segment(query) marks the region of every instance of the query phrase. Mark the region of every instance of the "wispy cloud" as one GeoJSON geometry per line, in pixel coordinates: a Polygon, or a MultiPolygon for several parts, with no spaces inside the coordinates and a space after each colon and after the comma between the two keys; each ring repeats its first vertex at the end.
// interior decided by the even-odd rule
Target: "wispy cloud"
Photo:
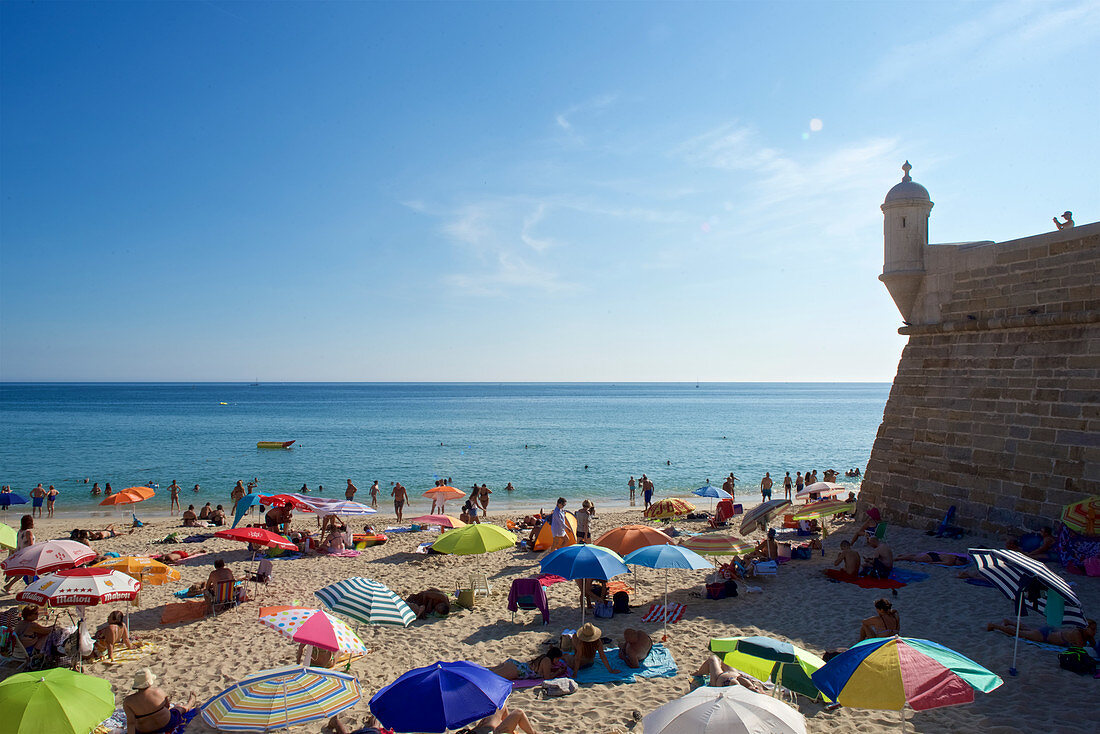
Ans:
{"type": "Polygon", "coordinates": [[[524,219],[523,226],[520,235],[522,241],[532,249],[541,252],[554,244],[552,239],[546,238],[539,238],[533,234],[534,228],[544,219],[547,209],[546,203],[540,202],[535,208],[535,210],[524,219]]]}
{"type": "Polygon", "coordinates": [[[555,115],[555,123],[559,129],[563,131],[573,138],[579,138],[579,132],[576,128],[572,118],[580,116],[604,109],[614,104],[617,98],[616,94],[604,94],[593,98],[587,101],[573,105],[555,115]]]}
{"type": "Polygon", "coordinates": [[[952,78],[977,75],[1003,68],[1005,64],[1025,62],[1038,54],[1064,53],[1081,45],[1095,43],[1100,35],[1100,4],[1092,0],[1069,4],[1059,4],[1022,0],[1017,2],[994,5],[985,13],[949,28],[937,35],[897,46],[871,70],[863,85],[870,90],[879,90],[901,82],[912,82],[927,78],[937,78],[948,72],[952,78]]]}
{"type": "Polygon", "coordinates": [[[443,280],[466,295],[499,295],[505,292],[519,289],[534,290],[551,293],[574,290],[576,285],[562,281],[555,272],[535,265],[516,253],[502,251],[495,254],[491,261],[486,263],[487,267],[477,272],[457,273],[446,276],[443,280]]]}

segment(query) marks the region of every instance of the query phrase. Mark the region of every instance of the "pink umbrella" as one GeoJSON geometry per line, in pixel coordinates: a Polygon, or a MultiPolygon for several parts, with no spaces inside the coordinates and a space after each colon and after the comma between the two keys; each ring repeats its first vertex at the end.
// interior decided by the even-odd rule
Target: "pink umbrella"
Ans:
{"type": "Polygon", "coordinates": [[[298,643],[337,652],[358,655],[366,654],[366,646],[343,621],[318,609],[289,606],[261,607],[259,619],[262,623],[298,643]]]}
{"type": "Polygon", "coordinates": [[[133,601],[141,588],[141,583],[126,574],[107,568],[92,567],[62,570],[43,576],[15,596],[18,601],[55,607],[64,606],[88,606],[120,601],[133,601]]]}
{"type": "Polygon", "coordinates": [[[79,542],[67,540],[53,540],[42,543],[38,543],[21,549],[0,564],[6,576],[27,576],[40,575],[80,565],[94,559],[97,555],[91,548],[79,542]]]}

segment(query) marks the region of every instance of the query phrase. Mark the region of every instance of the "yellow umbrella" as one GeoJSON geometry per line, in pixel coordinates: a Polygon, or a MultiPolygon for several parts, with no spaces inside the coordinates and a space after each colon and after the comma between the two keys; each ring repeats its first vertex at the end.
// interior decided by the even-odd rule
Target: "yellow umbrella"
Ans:
{"type": "Polygon", "coordinates": [[[670,519],[675,517],[684,516],[695,511],[695,506],[683,499],[672,498],[661,500],[651,505],[644,513],[645,517],[649,519],[670,519]]]}
{"type": "Polygon", "coordinates": [[[170,581],[177,581],[181,578],[180,571],[150,557],[136,556],[123,556],[125,557],[107,559],[95,565],[101,567],[117,570],[148,585],[161,585],[170,581]]]}

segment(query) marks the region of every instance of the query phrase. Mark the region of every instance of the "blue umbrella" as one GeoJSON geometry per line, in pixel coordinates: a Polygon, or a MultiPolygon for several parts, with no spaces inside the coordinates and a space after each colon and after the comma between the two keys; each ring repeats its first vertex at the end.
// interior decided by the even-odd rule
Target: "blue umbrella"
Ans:
{"type": "Polygon", "coordinates": [[[483,667],[469,662],[441,662],[409,671],[377,692],[370,700],[370,709],[382,726],[398,732],[442,733],[449,729],[457,729],[490,715],[503,706],[512,690],[511,682],[483,667]]]}
{"type": "Polygon", "coordinates": [[[9,506],[13,504],[25,504],[28,500],[26,498],[20,495],[12,493],[0,493],[0,506],[9,506]]]}
{"type": "Polygon", "coordinates": [[[698,496],[719,499],[733,499],[732,495],[724,490],[708,485],[706,485],[693,491],[692,494],[698,496]]]}
{"type": "Polygon", "coordinates": [[[263,504],[259,494],[247,494],[238,501],[236,507],[235,518],[232,527],[235,528],[251,506],[256,505],[263,504]]]}
{"type": "MultiPolygon", "coordinates": [[[[617,553],[601,546],[582,544],[577,544],[564,547],[545,556],[540,562],[542,573],[557,575],[570,580],[583,579],[600,579],[605,581],[615,576],[630,572],[623,560],[617,553]]],[[[584,589],[582,588],[581,609],[582,613],[581,618],[583,624],[585,608],[584,589]]]]}
{"type": "Polygon", "coordinates": [[[654,545],[637,549],[626,556],[623,560],[627,563],[657,569],[665,569],[664,610],[664,635],[667,639],[668,597],[668,569],[700,570],[712,569],[713,565],[701,556],[690,549],[674,545],[654,545]]]}

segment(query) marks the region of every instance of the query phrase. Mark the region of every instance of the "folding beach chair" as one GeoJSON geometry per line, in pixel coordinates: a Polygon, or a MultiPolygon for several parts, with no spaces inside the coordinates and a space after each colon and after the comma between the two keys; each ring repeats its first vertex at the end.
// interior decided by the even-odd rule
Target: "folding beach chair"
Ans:
{"type": "Polygon", "coordinates": [[[212,615],[217,615],[218,612],[227,608],[235,608],[239,603],[237,591],[235,586],[236,582],[232,580],[225,580],[216,585],[210,597],[210,607],[212,615]]]}
{"type": "Polygon", "coordinates": [[[490,596],[492,592],[492,588],[485,573],[471,573],[468,587],[473,591],[475,595],[480,592],[490,596]]]}
{"type": "Polygon", "coordinates": [[[530,578],[520,578],[513,580],[508,599],[508,608],[512,613],[512,621],[515,621],[516,610],[537,611],[541,612],[544,625],[549,623],[549,609],[545,591],[538,579],[530,578]]]}

